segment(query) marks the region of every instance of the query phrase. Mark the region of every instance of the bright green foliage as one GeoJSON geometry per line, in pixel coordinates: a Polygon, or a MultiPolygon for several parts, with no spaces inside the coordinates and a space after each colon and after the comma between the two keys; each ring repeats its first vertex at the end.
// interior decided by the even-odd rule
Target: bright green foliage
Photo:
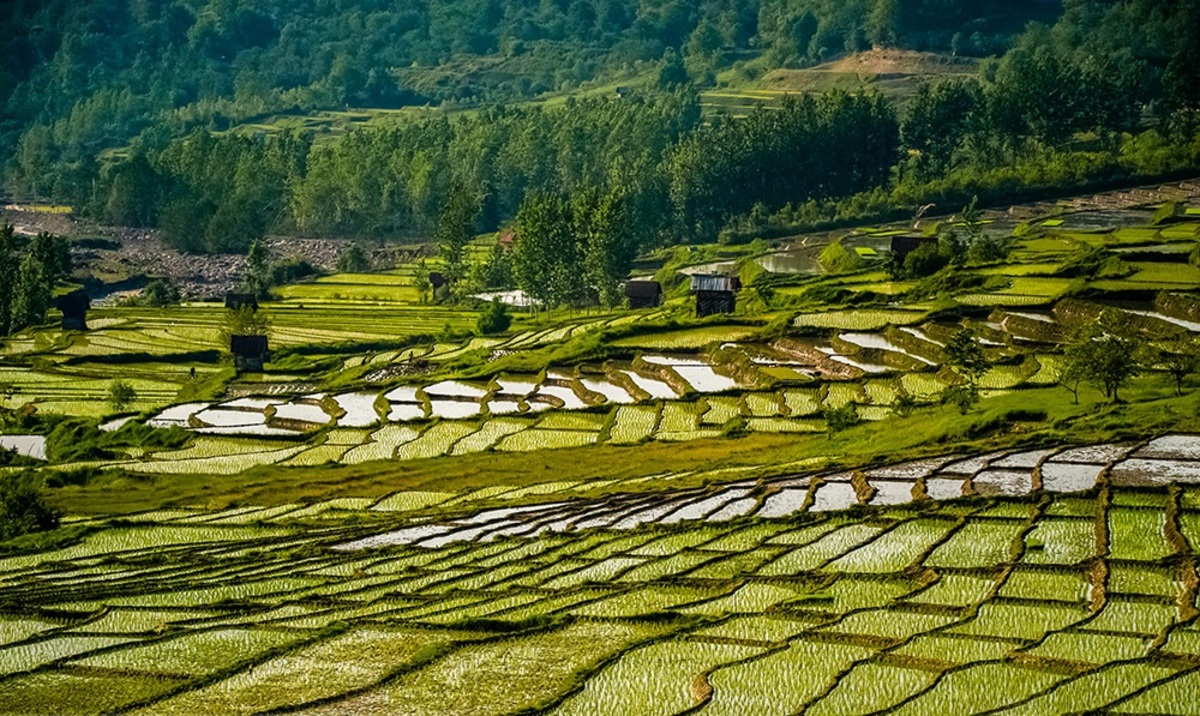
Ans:
{"type": "Polygon", "coordinates": [[[477,331],[483,335],[491,335],[507,331],[512,322],[512,317],[508,312],[507,306],[495,297],[479,316],[477,323],[477,331]]]}
{"type": "Polygon", "coordinates": [[[1086,323],[1075,335],[1065,351],[1065,374],[1073,378],[1080,377],[1101,389],[1107,398],[1119,401],[1119,388],[1140,370],[1139,350],[1141,343],[1129,322],[1127,314],[1113,309],[1106,309],[1097,321],[1086,323]]]}
{"type": "Polygon", "coordinates": [[[974,332],[969,329],[963,329],[955,332],[943,349],[949,364],[973,385],[989,370],[990,364],[985,355],[974,332]]]}
{"type": "Polygon", "coordinates": [[[563,197],[548,194],[530,196],[525,200],[516,218],[517,227],[514,255],[514,272],[518,284],[527,294],[552,307],[564,304],[580,297],[584,289],[583,276],[577,269],[580,262],[580,250],[572,230],[573,219],[570,206],[563,197]]]}

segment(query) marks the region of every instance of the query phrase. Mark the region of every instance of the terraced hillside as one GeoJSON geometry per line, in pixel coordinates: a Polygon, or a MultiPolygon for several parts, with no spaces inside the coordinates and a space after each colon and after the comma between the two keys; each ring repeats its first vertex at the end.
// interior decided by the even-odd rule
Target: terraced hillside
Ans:
{"type": "Polygon", "coordinates": [[[516,495],[481,489],[463,494],[397,493],[377,502],[343,499],[309,506],[157,511],[76,523],[87,537],[60,551],[0,559],[0,705],[3,713],[426,713],[510,713],[532,708],[557,714],[708,713],[1038,713],[1107,709],[1115,713],[1186,713],[1200,672],[1195,545],[1200,544],[1200,490],[1165,485],[1200,476],[1200,436],[1169,436],[1144,444],[1114,444],[937,459],[842,474],[804,475],[704,490],[572,500],[569,483],[516,495]],[[497,506],[536,496],[552,503],[497,506]]]}
{"type": "MultiPolygon", "coordinates": [[[[641,258],[639,271],[664,283],[667,299],[656,309],[514,310],[510,331],[476,336],[477,306],[423,303],[412,262],[381,273],[338,273],[283,287],[262,306],[273,354],[262,373],[235,375],[221,346],[225,309],[197,302],[163,309],[115,305],[94,308],[86,333],[41,326],[5,340],[0,357],[1,437],[4,485],[34,484],[65,516],[59,528],[0,542],[0,713],[658,714],[693,713],[1190,713],[1199,672],[1200,395],[1189,357],[1200,335],[1200,276],[1191,257],[1200,239],[1200,183],[990,212],[977,225],[875,226],[769,244],[669,248],[641,258]],[[978,230],[1007,248],[1006,256],[966,260],[930,278],[900,276],[885,258],[893,236],[978,230]],[[1117,325],[1137,365],[1114,400],[1099,381],[1067,370],[1095,325],[1117,325]],[[687,273],[737,272],[743,281],[736,314],[696,320],[687,273]],[[835,238],[859,260],[842,272],[824,272],[819,254],[835,238]],[[137,394],[132,405],[114,405],[112,388],[123,383],[137,394]]],[[[498,241],[481,237],[467,252],[477,262],[498,241]]]]}

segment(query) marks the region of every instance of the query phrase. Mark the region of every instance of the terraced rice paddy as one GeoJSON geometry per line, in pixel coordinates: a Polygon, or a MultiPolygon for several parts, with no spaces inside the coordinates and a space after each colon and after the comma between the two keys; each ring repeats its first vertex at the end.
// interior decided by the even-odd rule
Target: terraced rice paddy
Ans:
{"type": "MultiPolygon", "coordinates": [[[[823,430],[820,412],[855,403],[863,420],[887,419],[901,398],[922,402],[935,401],[950,383],[946,373],[937,371],[943,358],[939,346],[954,328],[929,322],[919,328],[891,329],[875,332],[834,331],[828,346],[819,341],[785,347],[795,359],[792,363],[813,374],[825,374],[822,382],[793,371],[785,383],[770,372],[776,364],[758,359],[734,369],[705,354],[644,354],[630,367],[583,366],[572,372],[550,369],[544,377],[501,376],[489,382],[437,381],[382,390],[308,395],[213,405],[201,403],[171,407],[149,421],[154,425],[180,425],[208,433],[289,436],[314,444],[311,436],[328,424],[350,427],[368,427],[390,423],[409,423],[420,433],[428,420],[463,421],[462,428],[445,428],[460,437],[477,432],[470,440],[425,440],[430,447],[399,453],[389,450],[371,458],[464,454],[486,449],[529,450],[607,442],[631,444],[647,440],[689,440],[712,436],[731,420],[742,417],[748,430],[767,432],[806,432],[823,430]],[[606,414],[613,427],[590,436],[522,431],[555,429],[560,409],[595,416],[606,414]],[[544,420],[518,423],[500,418],[529,416],[549,410],[544,420]],[[622,410],[620,406],[639,403],[636,410],[622,410]],[[752,390],[763,385],[773,386],[773,391],[752,390]]],[[[982,389],[1009,390],[1043,386],[1055,380],[1057,357],[1051,352],[1068,329],[1057,323],[1056,314],[998,310],[977,326],[982,344],[998,363],[978,381],[982,389]]],[[[312,452],[310,464],[321,454],[333,461],[363,459],[364,451],[312,452]]],[[[721,360],[745,351],[753,356],[754,345],[725,343],[721,360]]],[[[1067,473],[1081,468],[1055,467],[1050,479],[1070,479],[1067,473]]],[[[596,431],[606,419],[598,417],[584,429],[596,431]]],[[[1000,483],[991,489],[1009,489],[1000,483]]]]}
{"type": "Polygon", "coordinates": [[[651,494],[620,492],[595,501],[573,497],[574,481],[509,492],[518,506],[495,506],[503,491],[397,493],[379,501],[343,499],[307,506],[160,511],[92,521],[80,543],[40,554],[0,557],[0,713],[256,713],[281,709],[312,713],[512,713],[533,709],[559,714],[704,713],[1038,713],[1110,709],[1124,713],[1179,712],[1200,659],[1195,561],[1200,487],[1140,481],[1135,466],[1157,459],[1168,476],[1200,459],[1200,437],[1177,435],[1137,444],[1021,451],[881,466],[864,471],[867,481],[919,482],[961,475],[967,488],[997,465],[1032,475],[1054,464],[1101,465],[1111,476],[1081,495],[1043,491],[1016,497],[972,497],[866,509],[856,515],[812,510],[812,495],[851,476],[837,473],[811,475],[791,511],[764,507],[800,478],[651,494]],[[719,516],[727,504],[746,508],[719,516]]]}
{"type": "MultiPolygon", "coordinates": [[[[465,307],[420,304],[408,270],[328,276],[283,288],[267,308],[274,357],[263,373],[235,378],[218,353],[222,308],[98,308],[86,334],[41,327],[5,341],[0,358],[4,407],[89,417],[107,430],[138,423],[191,431],[172,448],[118,447],[97,460],[53,461],[44,474],[85,481],[49,491],[55,498],[202,485],[153,511],[104,516],[69,515],[61,545],[0,554],[0,713],[724,714],[1177,713],[1192,708],[1200,665],[1200,436],[1160,370],[1140,378],[1128,413],[1089,394],[1078,408],[1040,410],[1063,371],[1063,343],[1113,305],[1150,341],[1200,332],[1199,274],[1180,260],[1195,244],[1195,221],[1130,227],[1084,212],[1028,223],[1008,261],[963,268],[981,280],[968,289],[911,301],[916,282],[895,282],[875,265],[853,274],[825,277],[778,254],[756,265],[793,273],[755,308],[731,318],[692,323],[690,301],[672,290],[661,309],[518,313],[512,331],[498,336],[468,335],[478,313],[465,307]],[[960,380],[947,363],[947,345],[968,327],[991,365],[977,380],[984,402],[963,419],[939,401],[960,380]],[[1070,262],[1091,246],[1113,250],[1119,270],[1103,278],[1078,277],[1070,262]],[[118,378],[135,388],[138,400],[118,414],[107,393],[118,378]],[[1137,426],[1154,400],[1183,424],[1137,426]],[[305,480],[286,497],[272,497],[276,474],[305,480]],[[890,462],[891,444],[921,459],[890,462]],[[838,431],[850,408],[865,425],[838,431]],[[1098,432],[1072,435],[1082,420],[1098,432]],[[686,468],[662,457],[689,455],[686,468]],[[824,290],[846,303],[824,305],[824,290]],[[861,434],[881,444],[850,445],[861,434]]],[[[26,457],[46,458],[46,437],[24,431],[0,437],[26,457]]],[[[850,245],[877,253],[897,231],[868,226],[851,232],[850,245]]]]}

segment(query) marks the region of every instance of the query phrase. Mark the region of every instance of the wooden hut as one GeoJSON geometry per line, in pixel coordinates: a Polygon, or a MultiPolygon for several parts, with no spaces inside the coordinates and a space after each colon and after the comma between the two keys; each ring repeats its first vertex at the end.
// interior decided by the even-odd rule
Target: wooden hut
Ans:
{"type": "Polygon", "coordinates": [[[625,285],[624,292],[629,308],[633,309],[650,308],[658,307],[662,302],[663,291],[660,283],[656,281],[642,280],[630,280],[625,285]]]}
{"type": "Polygon", "coordinates": [[[86,316],[90,306],[90,298],[84,290],[80,289],[56,298],[56,307],[62,314],[61,326],[63,330],[87,331],[86,316]]]}
{"type": "Polygon", "coordinates": [[[264,335],[233,335],[230,339],[230,349],[234,359],[235,368],[238,373],[247,372],[262,372],[265,361],[269,359],[268,337],[264,335]]]}
{"type": "Polygon", "coordinates": [[[734,313],[736,307],[736,293],[741,287],[739,278],[733,276],[698,274],[691,276],[691,291],[696,295],[696,317],[703,317],[718,314],[734,313]]]}
{"type": "Polygon", "coordinates": [[[225,295],[225,308],[236,311],[249,306],[255,313],[259,307],[257,297],[251,293],[243,293],[227,292],[225,295]]]}
{"type": "Polygon", "coordinates": [[[439,272],[429,272],[428,277],[430,285],[435,291],[439,289],[443,286],[447,285],[448,281],[445,275],[439,272]]]}

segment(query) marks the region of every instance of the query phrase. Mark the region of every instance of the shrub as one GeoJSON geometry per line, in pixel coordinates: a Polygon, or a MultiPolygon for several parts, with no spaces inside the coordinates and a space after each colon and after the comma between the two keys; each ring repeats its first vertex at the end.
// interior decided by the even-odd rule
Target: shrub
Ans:
{"type": "Polygon", "coordinates": [[[937,245],[932,242],[925,242],[908,254],[904,261],[904,275],[911,278],[920,278],[932,275],[942,269],[949,263],[949,259],[939,249],[937,245]]]}
{"type": "Polygon", "coordinates": [[[944,405],[948,404],[957,408],[961,414],[965,415],[980,399],[978,388],[973,384],[957,385],[949,386],[943,390],[941,397],[941,401],[944,405]]]}
{"type": "Polygon", "coordinates": [[[908,417],[918,405],[917,399],[907,393],[900,393],[892,404],[892,412],[901,417],[908,417]]]}
{"type": "Polygon", "coordinates": [[[178,288],[168,279],[154,279],[145,286],[141,293],[141,301],[144,305],[161,308],[179,303],[181,297],[178,288]]]}
{"type": "Polygon", "coordinates": [[[108,400],[110,405],[115,412],[121,412],[127,408],[135,402],[137,398],[137,394],[134,388],[123,381],[118,380],[112,383],[109,388],[108,395],[108,400]]]}
{"type": "Polygon", "coordinates": [[[506,305],[497,298],[494,298],[479,316],[477,323],[478,332],[483,335],[502,333],[510,327],[512,320],[506,305]]]}
{"type": "Polygon", "coordinates": [[[317,271],[306,259],[292,257],[282,259],[273,263],[270,268],[270,277],[271,285],[275,286],[293,282],[299,279],[314,275],[317,271]]]}
{"type": "Polygon", "coordinates": [[[860,417],[856,405],[851,402],[839,408],[823,410],[823,416],[826,420],[828,429],[831,434],[840,432],[859,423],[860,417]]]}
{"type": "Polygon", "coordinates": [[[33,532],[41,532],[56,529],[59,524],[61,513],[47,504],[41,491],[36,485],[36,474],[28,471],[17,475],[8,477],[0,481],[0,540],[8,540],[33,532]]]}
{"type": "Polygon", "coordinates": [[[361,244],[354,242],[345,248],[339,256],[336,269],[340,272],[361,272],[368,271],[371,267],[371,263],[366,251],[361,244]]]}

